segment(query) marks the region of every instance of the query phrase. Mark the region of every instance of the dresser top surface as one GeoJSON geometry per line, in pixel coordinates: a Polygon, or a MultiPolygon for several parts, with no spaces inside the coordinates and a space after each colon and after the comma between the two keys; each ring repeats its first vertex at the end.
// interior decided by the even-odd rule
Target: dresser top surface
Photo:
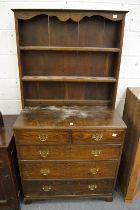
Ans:
{"type": "Polygon", "coordinates": [[[104,107],[82,106],[48,106],[43,108],[33,107],[22,110],[21,114],[20,115],[17,119],[14,125],[14,129],[103,129],[113,128],[118,129],[122,129],[127,128],[122,120],[118,115],[116,111],[104,107]]]}
{"type": "Polygon", "coordinates": [[[16,115],[4,115],[3,118],[4,126],[1,126],[0,129],[0,147],[8,147],[9,143],[10,143],[13,135],[13,125],[17,117],[16,115]]]}
{"type": "Polygon", "coordinates": [[[132,87],[128,88],[136,97],[136,99],[137,97],[139,101],[140,99],[140,87],[132,87]]]}

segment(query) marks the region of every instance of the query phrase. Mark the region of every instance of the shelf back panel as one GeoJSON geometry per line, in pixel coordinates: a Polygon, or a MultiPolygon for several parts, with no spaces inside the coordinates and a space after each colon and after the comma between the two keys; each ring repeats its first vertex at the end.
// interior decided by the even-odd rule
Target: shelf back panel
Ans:
{"type": "Polygon", "coordinates": [[[86,76],[90,76],[97,77],[95,76],[108,77],[113,77],[115,74],[115,64],[118,54],[114,53],[106,52],[108,53],[98,52],[68,52],[64,51],[58,52],[49,51],[51,52],[41,51],[23,51],[21,54],[23,76],[28,76],[26,75],[33,76],[86,76]]]}
{"type": "Polygon", "coordinates": [[[90,17],[86,17],[77,23],[71,20],[69,20],[62,22],[56,17],[51,17],[43,15],[38,16],[28,20],[19,20],[19,24],[20,46],[51,46],[78,47],[76,46],[83,47],[119,47],[120,33],[121,21],[114,22],[103,17],[98,16],[90,17]]]}
{"type": "Polygon", "coordinates": [[[46,100],[45,101],[44,105],[47,105],[47,100],[64,100],[64,105],[66,100],[70,102],[74,100],[82,101],[85,100],[91,101],[94,100],[105,101],[103,100],[110,101],[111,99],[111,91],[113,84],[101,83],[103,84],[95,83],[77,83],[69,82],[71,83],[63,82],[54,82],[56,83],[50,82],[25,82],[24,89],[24,94],[26,99],[42,101],[42,100],[46,100]]]}

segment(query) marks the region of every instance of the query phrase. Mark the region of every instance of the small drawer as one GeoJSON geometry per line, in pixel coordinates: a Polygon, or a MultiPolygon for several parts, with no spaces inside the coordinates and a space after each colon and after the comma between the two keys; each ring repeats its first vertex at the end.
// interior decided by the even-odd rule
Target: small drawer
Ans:
{"type": "Polygon", "coordinates": [[[108,194],[113,192],[114,184],[114,179],[107,179],[103,180],[92,180],[72,181],[27,181],[23,181],[23,186],[24,196],[27,197],[48,197],[58,196],[63,196],[70,195],[68,196],[80,195],[82,196],[87,195],[108,194]]]}
{"type": "Polygon", "coordinates": [[[53,146],[47,145],[49,146],[43,145],[45,146],[20,146],[18,147],[19,157],[22,160],[105,160],[118,159],[120,155],[121,149],[121,147],[119,146],[110,146],[90,145],[77,145],[63,146],[65,145],[59,146],[53,146]]]}
{"type": "Polygon", "coordinates": [[[13,134],[15,135],[17,144],[23,144],[27,145],[38,144],[64,144],[68,143],[69,135],[69,133],[68,132],[58,131],[37,130],[18,130],[13,134]]]}
{"type": "Polygon", "coordinates": [[[72,132],[72,137],[73,143],[78,144],[85,144],[89,143],[90,144],[105,143],[112,144],[110,143],[115,144],[122,144],[124,135],[124,131],[114,130],[93,130],[91,131],[78,131],[72,132]]]}
{"type": "Polygon", "coordinates": [[[21,164],[21,170],[23,177],[23,179],[67,179],[94,178],[112,178],[116,176],[116,172],[118,163],[117,161],[96,161],[94,162],[55,162],[51,163],[47,162],[34,163],[28,162],[24,163],[23,161],[21,164]]]}

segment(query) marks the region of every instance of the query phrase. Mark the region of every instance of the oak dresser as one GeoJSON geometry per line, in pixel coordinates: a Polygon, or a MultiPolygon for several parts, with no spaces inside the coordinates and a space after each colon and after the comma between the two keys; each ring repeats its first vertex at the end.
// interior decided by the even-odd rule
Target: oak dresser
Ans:
{"type": "Polygon", "coordinates": [[[23,109],[14,125],[14,130],[24,197],[25,203],[35,200],[58,198],[72,198],[82,197],[103,198],[109,201],[112,200],[122,149],[126,127],[124,123],[120,118],[115,110],[115,104],[118,81],[122,47],[125,16],[126,12],[120,11],[52,10],[47,10],[14,10],[17,41],[17,46],[20,80],[22,104],[23,109]]]}

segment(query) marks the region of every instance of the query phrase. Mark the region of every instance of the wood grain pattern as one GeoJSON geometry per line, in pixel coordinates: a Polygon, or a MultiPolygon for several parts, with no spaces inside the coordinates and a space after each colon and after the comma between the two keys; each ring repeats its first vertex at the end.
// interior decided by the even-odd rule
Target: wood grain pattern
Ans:
{"type": "Polygon", "coordinates": [[[78,76],[80,77],[76,76],[66,76],[62,77],[58,76],[23,76],[22,79],[22,81],[59,81],[63,82],[61,81],[72,82],[115,82],[116,80],[115,78],[111,77],[86,77],[78,76]]]}
{"type": "Polygon", "coordinates": [[[13,132],[12,127],[17,117],[18,116],[6,115],[8,116],[3,116],[3,124],[1,128],[0,126],[0,209],[8,210],[11,209],[16,209],[18,210],[20,207],[20,186],[18,169],[17,164],[17,160],[15,148],[15,142],[13,136],[13,132]]]}
{"type": "Polygon", "coordinates": [[[89,51],[85,52],[83,48],[83,51],[73,51],[65,50],[61,51],[43,50],[37,49],[39,50],[35,50],[21,51],[22,67],[22,71],[23,71],[22,75],[27,76],[63,76],[76,76],[104,77],[108,77],[110,76],[114,77],[114,67],[115,67],[114,63],[116,59],[117,55],[116,53],[112,52],[102,52],[101,50],[96,52],[89,51]],[[36,65],[33,64],[36,62],[36,65]],[[57,63],[57,66],[54,64],[57,63]]]}
{"type": "Polygon", "coordinates": [[[106,178],[110,177],[111,178],[115,178],[118,162],[116,161],[102,161],[98,162],[68,162],[64,163],[60,162],[54,163],[56,162],[49,163],[43,162],[37,163],[25,162],[27,163],[22,162],[21,165],[21,172],[23,179],[49,179],[86,179],[91,178],[89,179],[96,178],[106,178]],[[40,170],[44,170],[46,169],[49,170],[48,175],[46,171],[47,175],[43,175],[43,171],[40,170]],[[98,171],[94,173],[95,172],[92,173],[91,169],[95,170],[98,169],[98,171]]]}
{"type": "MultiPolygon", "coordinates": [[[[120,63],[122,45],[124,21],[126,12],[120,11],[96,11],[48,10],[14,10],[15,14],[17,42],[18,58],[19,62],[22,103],[23,107],[28,106],[35,106],[34,101],[36,98],[36,105],[42,105],[38,99],[42,100],[45,99],[43,105],[48,105],[50,99],[54,100],[56,104],[59,104],[59,100],[71,104],[72,100],[79,96],[79,100],[84,104],[89,100],[96,100],[96,103],[92,105],[100,105],[100,101],[108,100],[107,106],[115,107],[115,103],[118,80],[119,67],[120,63]],[[76,85],[72,90],[70,85],[62,81],[62,84],[54,82],[36,83],[22,81],[22,76],[34,76],[32,75],[41,76],[57,75],[64,76],[89,76],[114,77],[117,83],[111,86],[109,81],[102,85],[94,84],[85,84],[76,85]],[[27,100],[31,100],[29,104],[27,100]]],[[[73,87],[76,84],[72,84],[73,87]]]]}
{"type": "Polygon", "coordinates": [[[91,131],[87,131],[81,132],[83,131],[77,132],[78,131],[72,132],[72,137],[73,143],[78,144],[83,144],[81,143],[86,144],[88,143],[93,144],[101,144],[106,143],[110,144],[108,143],[122,144],[122,140],[123,140],[124,133],[123,131],[113,130],[106,130],[108,131],[100,130],[95,130],[91,131]]]}
{"type": "Polygon", "coordinates": [[[140,100],[139,96],[140,92],[140,88],[128,88],[127,91],[125,105],[124,109],[123,118],[128,127],[126,133],[123,152],[122,157],[119,174],[119,180],[122,192],[123,192],[124,200],[127,202],[132,202],[137,195],[139,194],[140,190],[139,184],[140,176],[139,178],[140,166],[140,100]]]}
{"type": "Polygon", "coordinates": [[[128,12],[126,11],[115,11],[108,10],[110,11],[102,10],[97,10],[95,11],[91,10],[87,11],[83,10],[61,10],[48,10],[44,9],[38,10],[40,9],[35,10],[31,9],[33,10],[17,9],[13,9],[13,10],[15,13],[17,18],[20,19],[27,20],[39,15],[46,15],[53,16],[57,16],[60,21],[67,21],[68,19],[72,19],[73,21],[78,22],[85,16],[90,17],[95,15],[95,16],[99,15],[104,17],[113,21],[119,21],[123,19],[124,18],[124,14],[128,12]],[[115,17],[111,14],[114,14],[118,16],[116,17],[115,17]]]}
{"type": "Polygon", "coordinates": [[[92,51],[95,52],[119,52],[120,50],[119,48],[115,48],[99,47],[74,47],[76,46],[72,47],[62,47],[58,46],[60,47],[50,46],[52,47],[48,46],[20,46],[20,50],[25,51],[31,51],[29,50],[34,51],[85,51],[89,52],[87,51],[92,52],[92,51]]]}
{"type": "Polygon", "coordinates": [[[111,194],[113,189],[114,181],[113,179],[108,179],[104,180],[89,180],[83,181],[85,180],[79,181],[25,181],[23,182],[24,188],[24,193],[25,197],[45,197],[49,196],[49,198],[57,196],[59,197],[64,196],[62,197],[69,196],[76,196],[80,195],[81,196],[92,195],[111,194]],[[47,192],[43,191],[43,186],[50,186],[51,189],[47,192]],[[98,187],[94,190],[90,190],[88,186],[95,185],[98,187]]]}
{"type": "Polygon", "coordinates": [[[29,131],[33,129],[38,130],[46,130],[50,131],[54,130],[58,131],[75,130],[85,130],[97,130],[95,129],[104,130],[112,130],[116,129],[117,130],[124,131],[126,128],[126,126],[122,120],[118,115],[116,111],[105,107],[99,106],[94,107],[94,106],[47,106],[40,108],[32,107],[24,109],[16,121],[14,125],[14,129],[18,132],[18,130],[22,130],[22,133],[24,133],[24,129],[29,131]],[[74,124],[70,125],[70,123],[71,122],[74,124]]]}
{"type": "Polygon", "coordinates": [[[24,144],[26,145],[31,144],[29,145],[36,144],[44,145],[47,144],[67,144],[69,141],[69,134],[68,132],[58,131],[54,131],[40,130],[23,130],[21,131],[16,131],[15,134],[16,139],[18,144],[24,144]]]}
{"type": "Polygon", "coordinates": [[[54,161],[61,160],[107,160],[114,159],[114,160],[119,158],[121,150],[120,146],[105,146],[107,145],[101,146],[103,145],[99,146],[95,145],[94,146],[88,145],[74,145],[62,146],[64,145],[58,146],[23,146],[23,145],[18,147],[19,155],[20,160],[27,160],[25,159],[32,160],[48,160],[46,161],[52,160],[56,160],[54,161]]]}

